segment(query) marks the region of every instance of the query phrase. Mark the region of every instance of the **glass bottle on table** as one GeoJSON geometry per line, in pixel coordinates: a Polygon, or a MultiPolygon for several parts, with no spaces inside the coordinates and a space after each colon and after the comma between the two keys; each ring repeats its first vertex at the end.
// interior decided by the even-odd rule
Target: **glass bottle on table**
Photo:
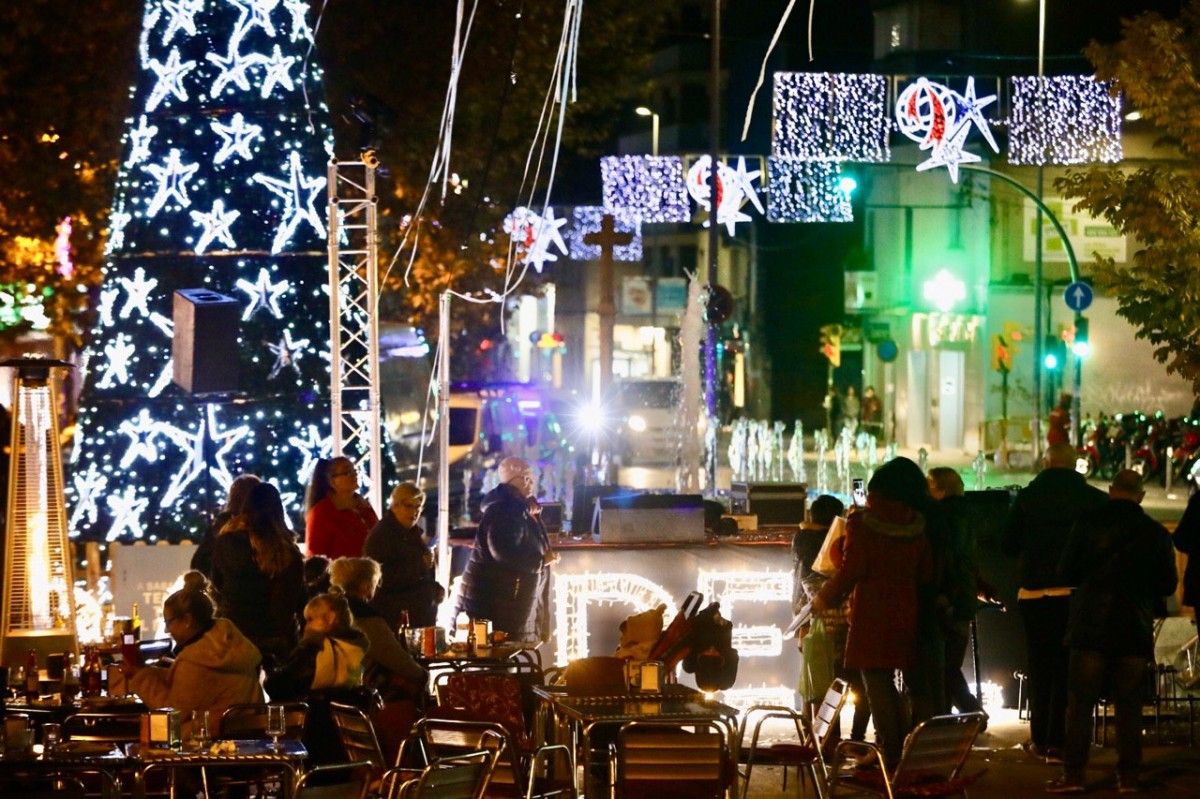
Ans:
{"type": "Polygon", "coordinates": [[[139,608],[138,603],[132,603],[131,624],[131,631],[134,642],[140,641],[141,637],[142,622],[139,613],[139,608]]]}
{"type": "Polygon", "coordinates": [[[72,703],[80,691],[80,670],[73,653],[68,653],[67,660],[65,664],[61,692],[61,703],[65,706],[72,703]]]}
{"type": "Polygon", "coordinates": [[[103,686],[102,679],[102,666],[97,648],[89,645],[85,651],[85,659],[81,671],[81,693],[83,697],[97,697],[101,695],[103,686]]]}
{"type": "Polygon", "coordinates": [[[24,689],[26,701],[32,703],[38,700],[40,695],[39,673],[37,651],[34,649],[29,649],[26,656],[24,689]]]}

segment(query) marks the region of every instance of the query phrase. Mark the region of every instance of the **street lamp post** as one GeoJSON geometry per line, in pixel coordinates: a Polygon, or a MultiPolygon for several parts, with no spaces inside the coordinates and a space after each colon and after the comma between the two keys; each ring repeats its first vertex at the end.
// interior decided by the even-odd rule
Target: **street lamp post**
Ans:
{"type": "Polygon", "coordinates": [[[635,109],[636,114],[643,117],[651,116],[651,155],[656,157],[659,153],[659,142],[660,120],[659,114],[644,106],[640,106],[635,109]]]}

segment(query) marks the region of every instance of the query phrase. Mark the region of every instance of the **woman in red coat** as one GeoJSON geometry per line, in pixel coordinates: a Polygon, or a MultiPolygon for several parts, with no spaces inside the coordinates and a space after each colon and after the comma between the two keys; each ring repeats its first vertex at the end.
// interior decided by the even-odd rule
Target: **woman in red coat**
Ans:
{"type": "Polygon", "coordinates": [[[358,494],[358,477],[354,464],[348,458],[339,456],[331,459],[318,459],[311,478],[306,497],[306,553],[308,557],[319,555],[333,560],[339,557],[358,557],[362,555],[366,537],[378,522],[378,517],[366,499],[358,494]]]}
{"type": "Polygon", "coordinates": [[[916,508],[924,506],[928,490],[925,478],[915,463],[905,458],[893,459],[878,470],[869,483],[866,509],[849,516],[844,543],[843,562],[838,572],[826,582],[812,604],[815,612],[837,606],[847,594],[851,594],[850,624],[844,659],[846,669],[860,669],[883,755],[890,768],[900,759],[905,732],[900,697],[894,685],[894,670],[914,667],[917,657],[918,587],[933,578],[933,563],[925,532],[925,518],[916,508]]]}

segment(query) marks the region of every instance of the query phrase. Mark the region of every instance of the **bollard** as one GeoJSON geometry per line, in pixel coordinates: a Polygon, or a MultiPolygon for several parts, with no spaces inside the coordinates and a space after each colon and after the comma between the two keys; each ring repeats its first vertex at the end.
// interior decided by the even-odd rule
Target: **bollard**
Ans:
{"type": "Polygon", "coordinates": [[[1173,448],[1168,446],[1166,450],[1165,475],[1164,482],[1165,491],[1169,493],[1171,489],[1173,481],[1173,448]]]}
{"type": "Polygon", "coordinates": [[[1132,469],[1132,449],[1130,444],[1126,442],[1125,447],[1125,458],[1124,469],[1132,469]]]}

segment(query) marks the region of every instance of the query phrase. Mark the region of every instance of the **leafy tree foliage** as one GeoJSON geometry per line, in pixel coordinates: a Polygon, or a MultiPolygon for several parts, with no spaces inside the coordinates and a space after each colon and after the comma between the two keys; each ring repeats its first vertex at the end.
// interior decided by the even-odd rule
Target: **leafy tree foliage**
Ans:
{"type": "Polygon", "coordinates": [[[1091,44],[1086,51],[1101,79],[1116,80],[1130,107],[1137,109],[1161,136],[1156,145],[1165,158],[1133,169],[1119,164],[1070,171],[1055,183],[1059,191],[1095,215],[1104,217],[1124,234],[1134,238],[1140,246],[1125,266],[1103,258],[1095,265],[1098,282],[1118,297],[1119,313],[1136,327],[1137,335],[1155,344],[1155,357],[1171,371],[1191,380],[1195,391],[1200,394],[1200,229],[1196,210],[1200,208],[1200,0],[1189,0],[1176,20],[1152,12],[1124,22],[1122,38],[1113,45],[1091,44]]]}
{"type": "Polygon", "coordinates": [[[24,0],[0,5],[0,67],[0,285],[31,286],[37,294],[48,288],[52,293],[44,308],[51,321],[50,331],[78,344],[84,325],[78,317],[88,311],[89,290],[99,284],[103,242],[116,171],[128,91],[135,63],[140,4],[126,0],[99,0],[66,6],[54,0],[24,0]],[[75,273],[68,279],[55,272],[54,246],[57,224],[70,215],[73,229],[71,241],[75,273]]]}

